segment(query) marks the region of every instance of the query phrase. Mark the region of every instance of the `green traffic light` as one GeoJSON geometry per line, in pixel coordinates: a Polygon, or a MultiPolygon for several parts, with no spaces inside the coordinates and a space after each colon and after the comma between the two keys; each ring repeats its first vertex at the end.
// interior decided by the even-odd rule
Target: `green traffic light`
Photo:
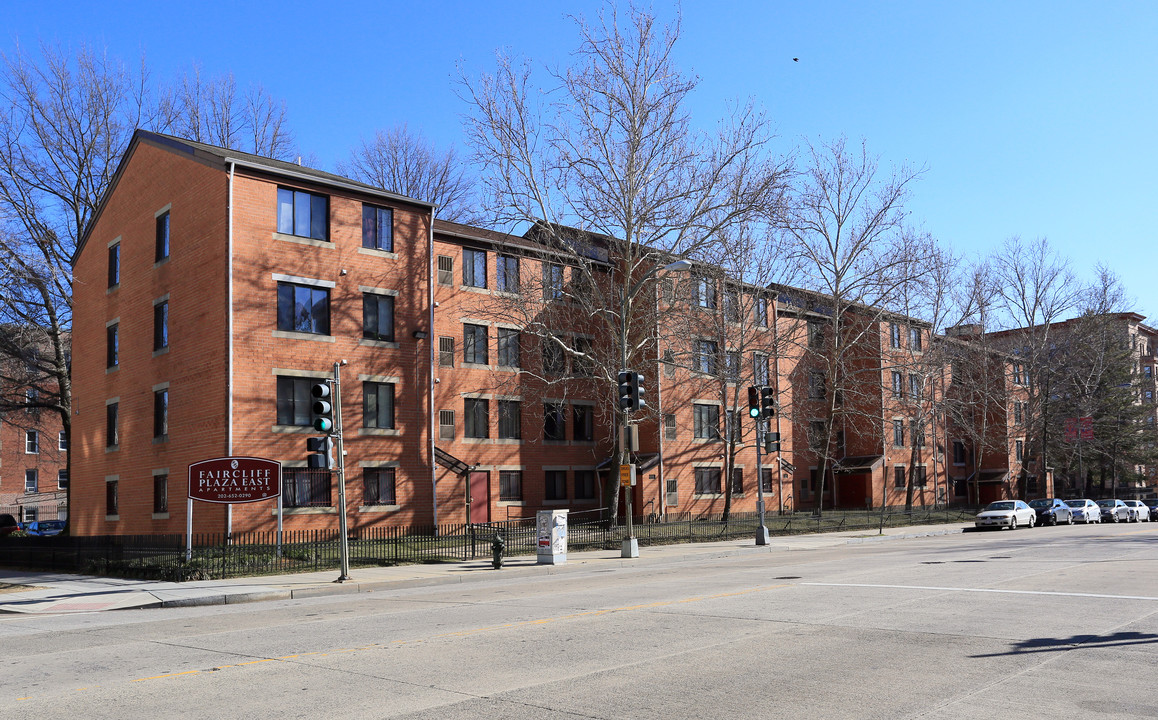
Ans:
{"type": "Polygon", "coordinates": [[[330,432],[333,428],[334,424],[332,419],[327,417],[320,417],[315,419],[314,424],[314,428],[319,431],[326,432],[330,432]]]}
{"type": "Polygon", "coordinates": [[[761,409],[758,407],[754,407],[749,409],[749,416],[753,419],[761,417],[761,409]]]}

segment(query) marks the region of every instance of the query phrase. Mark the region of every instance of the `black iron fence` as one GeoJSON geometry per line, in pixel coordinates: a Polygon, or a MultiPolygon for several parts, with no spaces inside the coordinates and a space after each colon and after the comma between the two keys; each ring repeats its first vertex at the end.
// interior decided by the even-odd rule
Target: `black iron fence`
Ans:
{"type": "MultiPolygon", "coordinates": [[[[185,535],[54,537],[0,537],[0,566],[82,574],[177,581],[241,577],[334,569],[340,565],[340,542],[336,530],[285,531],[280,551],[275,532],[234,533],[230,539],[218,534],[195,534],[191,559],[187,560],[185,535]]],[[[363,528],[349,534],[350,566],[384,566],[413,563],[461,562],[491,557],[490,543],[497,532],[503,535],[508,556],[536,553],[536,532],[534,518],[484,524],[402,528],[363,528]]],[[[953,508],[886,512],[874,511],[829,511],[820,516],[805,513],[766,516],[766,525],[773,536],[851,530],[875,531],[882,527],[971,521],[974,510],[953,508]]],[[[633,522],[633,532],[641,546],[753,538],[758,523],[756,513],[732,513],[726,521],[721,515],[669,516],[664,523],[641,517],[633,522]]],[[[617,549],[626,535],[626,527],[576,514],[568,523],[568,550],[617,549]]]]}

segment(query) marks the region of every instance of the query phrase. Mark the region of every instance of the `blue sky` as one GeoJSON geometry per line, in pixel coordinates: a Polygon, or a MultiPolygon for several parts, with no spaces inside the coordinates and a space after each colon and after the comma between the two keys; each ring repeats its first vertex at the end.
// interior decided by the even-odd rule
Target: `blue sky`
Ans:
{"type": "MultiPolygon", "coordinates": [[[[1151,2],[776,2],[684,3],[680,63],[702,79],[692,107],[694,119],[708,128],[733,100],[756,99],[773,117],[784,153],[798,146],[802,138],[863,137],[885,163],[911,163],[928,168],[909,205],[913,220],[964,253],[987,253],[1009,236],[1048,237],[1084,277],[1100,261],[1120,274],[1140,309],[1158,325],[1158,291],[1152,278],[1158,155],[1155,131],[1158,112],[1158,4],[1151,2]]],[[[84,42],[132,62],[143,53],[156,79],[168,79],[198,62],[209,75],[232,70],[241,84],[259,82],[288,105],[290,123],[301,151],[329,170],[363,137],[403,121],[439,144],[465,150],[455,81],[460,63],[471,76],[492,69],[495,49],[507,48],[543,66],[564,63],[577,38],[567,12],[595,17],[599,2],[373,3],[85,3],[12,3],[0,39],[0,50],[46,41],[74,48],[84,42]]],[[[674,16],[675,5],[657,2],[652,8],[662,19],[674,16]]]]}

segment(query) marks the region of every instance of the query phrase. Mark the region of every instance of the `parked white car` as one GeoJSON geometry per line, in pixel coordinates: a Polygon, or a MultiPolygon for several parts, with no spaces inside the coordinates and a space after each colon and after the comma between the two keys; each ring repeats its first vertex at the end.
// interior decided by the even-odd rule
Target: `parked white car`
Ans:
{"type": "Polygon", "coordinates": [[[1072,499],[1066,500],[1066,504],[1070,506],[1074,513],[1074,520],[1082,522],[1086,524],[1095,523],[1101,523],[1101,509],[1092,500],[1086,499],[1072,499]]]}
{"type": "Polygon", "coordinates": [[[1020,500],[993,501],[977,515],[975,519],[976,528],[984,528],[991,527],[1016,529],[1020,526],[1033,528],[1036,520],[1036,511],[1024,502],[1020,500]]]}
{"type": "Polygon", "coordinates": [[[1150,521],[1150,508],[1145,504],[1139,500],[1125,500],[1124,502],[1134,510],[1136,515],[1136,521],[1150,521]]]}

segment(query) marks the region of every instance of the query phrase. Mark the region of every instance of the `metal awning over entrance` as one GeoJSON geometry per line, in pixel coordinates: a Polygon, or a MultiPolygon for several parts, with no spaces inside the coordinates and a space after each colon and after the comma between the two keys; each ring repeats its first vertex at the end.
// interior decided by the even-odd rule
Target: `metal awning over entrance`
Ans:
{"type": "Polygon", "coordinates": [[[833,468],[834,474],[856,474],[870,472],[881,466],[883,459],[883,455],[871,455],[867,456],[848,456],[836,462],[833,468]]]}
{"type": "MultiPolygon", "coordinates": [[[[631,462],[637,465],[637,471],[641,472],[657,466],[659,462],[659,453],[644,453],[631,455],[631,462]]],[[[605,459],[596,466],[596,470],[604,470],[618,464],[619,460],[618,455],[605,459]]]]}
{"type": "Polygon", "coordinates": [[[1009,469],[997,469],[995,470],[982,470],[978,473],[977,482],[980,484],[1002,484],[1008,479],[1009,473],[1009,469]]]}
{"type": "Polygon", "coordinates": [[[459,475],[464,475],[469,472],[471,466],[436,446],[434,450],[435,458],[437,464],[459,475]]]}

